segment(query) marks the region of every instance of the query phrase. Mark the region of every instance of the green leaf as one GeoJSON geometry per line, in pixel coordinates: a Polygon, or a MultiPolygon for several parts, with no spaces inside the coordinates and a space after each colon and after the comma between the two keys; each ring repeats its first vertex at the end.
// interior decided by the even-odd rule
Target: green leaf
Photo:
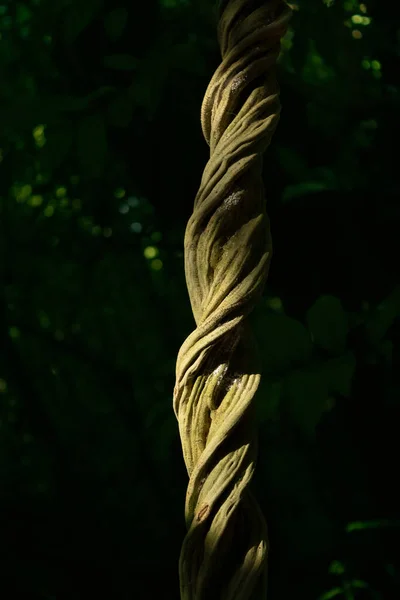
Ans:
{"type": "Polygon", "coordinates": [[[62,125],[58,127],[51,127],[46,130],[46,143],[43,149],[44,159],[47,168],[51,169],[58,168],[64,161],[68,155],[71,149],[73,141],[73,135],[71,127],[62,125]]]}
{"type": "Polygon", "coordinates": [[[186,72],[190,74],[203,74],[206,69],[204,54],[197,38],[195,35],[191,35],[186,43],[176,44],[173,48],[171,59],[172,67],[186,72]]]}
{"type": "Polygon", "coordinates": [[[325,377],[326,379],[329,394],[339,394],[344,397],[349,397],[351,392],[351,386],[355,368],[356,366],[356,361],[354,355],[350,352],[348,352],[340,357],[336,357],[327,361],[321,365],[321,375],[325,377]]]}
{"type": "Polygon", "coordinates": [[[50,100],[53,106],[59,111],[78,112],[87,109],[91,103],[107,95],[114,91],[114,88],[110,86],[103,86],[84,96],[72,96],[66,95],[51,97],[50,100]]]}
{"type": "Polygon", "coordinates": [[[268,420],[277,420],[279,417],[279,412],[282,388],[282,382],[279,380],[269,380],[265,377],[262,377],[258,393],[256,397],[257,422],[262,423],[268,420]]]}
{"type": "Polygon", "coordinates": [[[70,7],[66,10],[64,24],[64,37],[66,42],[71,43],[88,27],[102,7],[103,3],[103,0],[87,0],[79,2],[70,7]]]}
{"type": "Polygon", "coordinates": [[[77,137],[77,150],[78,156],[83,168],[88,175],[94,177],[100,177],[103,172],[107,150],[106,129],[102,115],[98,114],[88,117],[81,121],[78,128],[77,137]]]}
{"type": "Polygon", "coordinates": [[[129,88],[128,92],[131,99],[135,106],[143,110],[146,115],[148,120],[151,121],[154,117],[159,107],[162,98],[163,90],[163,83],[160,79],[152,82],[149,81],[149,76],[141,73],[135,80],[129,88]]]}
{"type": "Polygon", "coordinates": [[[162,7],[169,9],[175,8],[179,7],[188,3],[188,0],[160,0],[162,7]]]}
{"type": "Polygon", "coordinates": [[[368,529],[378,529],[388,527],[400,527],[400,521],[392,521],[385,519],[380,520],[364,521],[354,522],[348,523],[346,527],[346,531],[349,532],[368,529]]]}
{"type": "Polygon", "coordinates": [[[125,71],[135,70],[138,66],[139,60],[133,56],[125,54],[121,54],[119,55],[112,55],[104,57],[104,66],[108,68],[125,71]]]}
{"type": "Polygon", "coordinates": [[[343,591],[342,588],[338,587],[334,588],[333,588],[327,592],[321,595],[318,599],[319,600],[330,600],[330,599],[342,594],[343,591]]]}
{"type": "Polygon", "coordinates": [[[353,354],[349,352],[343,356],[329,360],[324,363],[310,366],[301,370],[297,370],[291,373],[286,377],[282,394],[283,398],[283,403],[293,422],[303,434],[307,438],[311,441],[314,439],[316,428],[324,413],[331,408],[331,396],[339,393],[347,398],[350,394],[351,384],[356,362],[353,354]]]}
{"type": "Polygon", "coordinates": [[[25,4],[21,3],[17,3],[15,9],[16,17],[16,21],[19,25],[23,25],[27,23],[32,17],[32,12],[29,7],[25,4]]]}
{"type": "Polygon", "coordinates": [[[332,562],[329,567],[329,573],[339,575],[344,573],[345,572],[345,568],[343,564],[339,561],[336,560],[332,562]]]}
{"type": "Polygon", "coordinates": [[[283,192],[282,199],[284,201],[288,201],[294,198],[299,197],[312,193],[319,192],[323,191],[327,189],[331,189],[327,182],[319,181],[310,181],[302,183],[286,186],[283,192]]]}
{"type": "Polygon", "coordinates": [[[366,334],[371,344],[375,345],[384,338],[384,337],[396,318],[400,317],[400,286],[397,286],[389,296],[381,303],[376,307],[366,325],[366,334]]]}
{"type": "Polygon", "coordinates": [[[133,110],[132,101],[129,96],[125,93],[124,93],[115,97],[108,107],[108,111],[110,118],[112,124],[117,127],[126,127],[130,122],[132,118],[133,110]]]}
{"type": "Polygon", "coordinates": [[[284,404],[293,422],[306,438],[313,442],[315,435],[315,429],[327,407],[328,393],[329,387],[326,379],[318,370],[312,369],[297,370],[289,374],[284,383],[284,388],[283,392],[284,404]]]}
{"type": "Polygon", "coordinates": [[[348,331],[348,319],[339,299],[332,296],[325,295],[319,298],[307,313],[307,321],[314,343],[325,350],[335,353],[340,353],[344,351],[346,343],[346,339],[348,331]]]}
{"type": "Polygon", "coordinates": [[[389,365],[392,365],[393,361],[394,343],[390,340],[385,340],[381,342],[382,343],[378,346],[378,350],[380,354],[389,365]]]}
{"type": "Polygon", "coordinates": [[[300,182],[306,178],[309,171],[307,164],[303,157],[298,153],[290,148],[281,146],[282,147],[277,147],[277,152],[279,160],[286,172],[289,177],[296,180],[300,182]]]}
{"type": "Polygon", "coordinates": [[[312,345],[309,334],[304,326],[298,321],[283,314],[266,310],[255,319],[256,323],[256,329],[265,333],[262,337],[258,335],[258,340],[263,367],[265,373],[283,373],[287,371],[295,364],[304,363],[310,358],[312,345]]]}
{"type": "Polygon", "coordinates": [[[113,10],[106,15],[104,19],[104,23],[105,29],[109,38],[113,41],[115,41],[120,38],[126,26],[128,16],[128,12],[126,8],[121,7],[113,10]]]}
{"type": "Polygon", "coordinates": [[[350,583],[350,585],[354,588],[362,589],[366,589],[370,587],[365,581],[361,580],[352,580],[350,583]]]}

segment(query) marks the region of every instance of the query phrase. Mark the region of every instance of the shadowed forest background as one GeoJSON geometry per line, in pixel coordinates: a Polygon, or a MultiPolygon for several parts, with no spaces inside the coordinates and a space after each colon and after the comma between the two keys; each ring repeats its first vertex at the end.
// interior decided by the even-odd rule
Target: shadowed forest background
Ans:
{"type": "MultiPolygon", "coordinates": [[[[178,598],[178,557],[184,534],[184,502],[187,480],[172,403],[176,354],[194,325],[184,279],[183,235],[209,151],[199,128],[202,96],[220,59],[216,36],[215,0],[0,0],[0,595],[6,600],[80,600],[101,597],[117,599],[178,598]]],[[[399,183],[397,151],[400,99],[400,10],[399,3],[314,0],[299,0],[282,52],[279,70],[283,110],[279,127],[265,156],[264,177],[274,248],[268,285],[253,317],[264,377],[257,396],[259,423],[259,459],[253,486],[270,527],[269,600],[388,599],[400,598],[398,458],[400,380],[399,183]]]]}

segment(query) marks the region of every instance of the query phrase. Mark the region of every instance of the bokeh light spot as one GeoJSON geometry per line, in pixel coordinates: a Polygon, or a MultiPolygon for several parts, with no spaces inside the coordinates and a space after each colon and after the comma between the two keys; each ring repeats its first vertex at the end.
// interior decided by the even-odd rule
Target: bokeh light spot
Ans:
{"type": "Polygon", "coordinates": [[[17,326],[13,326],[9,328],[9,336],[13,339],[18,339],[20,336],[20,331],[17,326]]]}
{"type": "Polygon", "coordinates": [[[130,226],[131,231],[135,232],[136,233],[140,233],[142,230],[142,224],[138,222],[133,222],[130,226]]]}
{"type": "Polygon", "coordinates": [[[144,254],[145,258],[150,259],[151,259],[155,258],[158,254],[158,249],[154,246],[147,246],[144,250],[144,254]]]}
{"type": "Polygon", "coordinates": [[[54,207],[52,206],[47,206],[44,211],[44,216],[47,217],[51,217],[54,213],[54,207]]]}
{"type": "Polygon", "coordinates": [[[157,271],[161,270],[163,266],[163,262],[159,259],[155,259],[153,260],[152,260],[150,265],[152,270],[157,271]]]}
{"type": "Polygon", "coordinates": [[[122,188],[117,188],[114,193],[114,196],[119,199],[121,199],[125,197],[126,193],[126,191],[122,188]]]}

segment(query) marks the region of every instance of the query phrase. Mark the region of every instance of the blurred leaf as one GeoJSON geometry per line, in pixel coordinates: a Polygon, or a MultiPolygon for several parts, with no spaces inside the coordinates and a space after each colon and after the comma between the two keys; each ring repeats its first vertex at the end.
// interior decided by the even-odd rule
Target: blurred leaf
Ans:
{"type": "Polygon", "coordinates": [[[75,96],[63,95],[50,98],[52,105],[59,111],[77,112],[86,109],[93,102],[101,98],[114,91],[114,88],[110,86],[102,86],[85,96],[75,96]]]}
{"type": "Polygon", "coordinates": [[[141,74],[132,84],[129,89],[129,95],[135,105],[143,110],[146,114],[148,119],[152,120],[159,106],[162,95],[162,90],[163,82],[159,81],[150,82],[148,76],[141,74]]]}
{"type": "Polygon", "coordinates": [[[327,592],[321,595],[318,599],[319,600],[330,600],[330,599],[342,594],[343,591],[342,588],[338,587],[334,588],[333,588],[327,592]]]}
{"type": "Polygon", "coordinates": [[[371,344],[375,345],[384,337],[394,321],[394,320],[400,316],[400,286],[397,286],[387,298],[376,307],[366,325],[366,334],[371,344]]]}
{"type": "Polygon", "coordinates": [[[32,18],[32,12],[29,8],[25,3],[18,2],[16,5],[15,10],[16,16],[16,20],[19,25],[23,25],[24,24],[32,18]]]}
{"type": "Polygon", "coordinates": [[[338,394],[349,398],[352,379],[356,363],[353,355],[349,352],[341,357],[335,358],[320,364],[311,365],[306,368],[289,373],[284,382],[283,392],[284,404],[293,420],[307,438],[314,439],[315,430],[322,416],[331,406],[329,400],[332,395],[338,394]]]}
{"type": "Polygon", "coordinates": [[[162,465],[167,459],[168,453],[173,441],[177,439],[179,435],[175,419],[170,414],[165,416],[162,423],[162,435],[160,435],[161,428],[153,430],[153,435],[152,439],[151,452],[154,458],[162,465]]]}
{"type": "Polygon", "coordinates": [[[354,356],[351,352],[348,352],[340,357],[333,358],[323,363],[320,368],[323,375],[326,379],[328,386],[328,390],[330,394],[339,394],[344,397],[350,397],[352,380],[356,365],[356,360],[354,356]]]}
{"type": "Polygon", "coordinates": [[[400,521],[393,521],[385,519],[380,520],[364,521],[352,522],[347,524],[346,529],[347,532],[370,529],[377,529],[389,527],[400,527],[400,521]]]}
{"type": "Polygon", "coordinates": [[[100,114],[87,117],[81,121],[78,127],[77,138],[77,151],[79,159],[85,172],[90,176],[99,177],[103,172],[107,148],[106,130],[103,116],[100,114]]]}
{"type": "Polygon", "coordinates": [[[394,345],[392,341],[390,340],[383,340],[378,347],[378,350],[380,354],[389,365],[392,365],[393,361],[393,357],[394,345]]]}
{"type": "Polygon", "coordinates": [[[282,200],[285,201],[291,200],[294,198],[303,196],[311,193],[337,189],[338,185],[335,174],[331,168],[325,167],[319,167],[317,168],[305,170],[302,175],[303,181],[296,184],[286,186],[283,192],[282,200]]]}
{"type": "Polygon", "coordinates": [[[307,313],[307,322],[315,344],[326,350],[336,353],[343,352],[346,345],[346,339],[348,331],[348,319],[339,299],[332,296],[325,295],[319,298],[307,313]]]}
{"type": "Polygon", "coordinates": [[[205,62],[201,46],[196,36],[192,34],[188,42],[176,45],[173,49],[172,62],[173,67],[177,68],[191,74],[201,74],[205,72],[205,62]]]}
{"type": "Polygon", "coordinates": [[[73,141],[73,135],[72,128],[66,125],[62,125],[57,128],[53,127],[46,129],[46,143],[43,149],[43,157],[45,162],[44,166],[50,169],[57,168],[61,165],[67,156],[71,149],[73,141]]]}
{"type": "Polygon", "coordinates": [[[303,81],[314,85],[319,84],[323,84],[331,79],[335,76],[335,72],[331,67],[327,65],[323,57],[318,52],[314,40],[308,39],[308,51],[302,71],[302,75],[303,81]]]}
{"type": "Polygon", "coordinates": [[[188,0],[160,0],[161,5],[165,8],[170,9],[176,8],[179,7],[188,3],[188,0]]]}
{"type": "Polygon", "coordinates": [[[367,589],[370,587],[365,581],[359,580],[352,580],[350,584],[352,587],[360,589],[367,589]]]}
{"type": "Polygon", "coordinates": [[[174,53],[174,43],[171,34],[167,31],[163,35],[150,53],[141,62],[133,82],[129,88],[129,93],[134,105],[142,109],[146,115],[148,120],[152,120],[163,101],[164,92],[165,86],[170,76],[174,53]]]}
{"type": "MultiPolygon", "coordinates": [[[[295,35],[293,38],[293,43],[290,54],[294,70],[296,74],[300,74],[303,68],[306,58],[308,51],[308,37],[304,35],[295,35]]],[[[295,31],[297,31],[299,26],[301,26],[302,14],[299,10],[299,12],[294,14],[292,25],[295,31]]]]}
{"type": "Polygon", "coordinates": [[[140,61],[133,56],[125,54],[121,54],[119,55],[112,55],[104,57],[104,66],[108,68],[119,70],[135,70],[138,66],[140,61]]]}
{"type": "Polygon", "coordinates": [[[109,106],[108,110],[111,122],[114,126],[119,127],[126,127],[130,122],[132,118],[133,110],[132,101],[126,93],[122,93],[113,99],[109,106]]]}
{"type": "Polygon", "coordinates": [[[282,381],[275,381],[269,380],[265,377],[262,377],[258,393],[256,397],[256,406],[258,417],[257,421],[261,424],[268,420],[277,420],[279,417],[279,412],[282,389],[282,381]]]}
{"type": "Polygon", "coordinates": [[[315,429],[318,424],[323,413],[326,411],[329,387],[326,378],[317,370],[311,369],[298,370],[290,373],[285,380],[283,393],[285,406],[294,422],[306,438],[312,441],[315,435],[315,429]]]}
{"type": "Polygon", "coordinates": [[[298,153],[290,148],[286,147],[278,146],[276,150],[280,161],[282,165],[287,173],[291,178],[301,182],[307,175],[309,170],[306,162],[302,156],[298,153]]]}
{"type": "Polygon", "coordinates": [[[266,333],[259,337],[260,353],[263,362],[264,372],[269,373],[282,373],[287,371],[294,364],[304,363],[310,358],[312,345],[309,334],[303,325],[298,321],[285,315],[270,311],[264,311],[257,319],[256,327],[266,333]]]}
{"type": "Polygon", "coordinates": [[[104,20],[104,24],[107,34],[112,41],[116,41],[122,34],[126,26],[128,16],[128,12],[125,7],[121,7],[115,9],[111,11],[105,16],[104,20]]]}
{"type": "Polygon", "coordinates": [[[310,181],[293,185],[289,185],[285,187],[282,197],[283,201],[287,201],[300,196],[315,192],[319,192],[330,188],[325,182],[310,181]]]}
{"type": "Polygon", "coordinates": [[[64,38],[67,43],[71,43],[86,29],[97,14],[102,8],[104,0],[84,0],[86,1],[77,2],[72,6],[67,8],[65,12],[65,16],[63,24],[64,28],[64,38]]]}
{"type": "Polygon", "coordinates": [[[343,574],[345,572],[345,568],[342,562],[336,560],[332,562],[329,567],[329,573],[339,575],[343,574]]]}

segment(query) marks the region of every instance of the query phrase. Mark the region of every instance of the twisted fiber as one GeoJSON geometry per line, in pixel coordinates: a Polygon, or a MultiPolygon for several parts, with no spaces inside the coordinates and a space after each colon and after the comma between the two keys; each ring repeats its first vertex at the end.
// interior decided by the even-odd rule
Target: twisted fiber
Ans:
{"type": "Polygon", "coordinates": [[[218,35],[222,59],[207,89],[202,106],[201,121],[204,136],[210,147],[210,158],[205,168],[185,235],[185,272],[196,328],[184,342],[178,354],[173,406],[178,421],[184,458],[189,476],[185,510],[187,532],[181,551],[179,570],[182,600],[244,600],[264,597],[266,590],[267,530],[262,514],[248,487],[254,471],[257,450],[252,401],[260,380],[254,345],[247,317],[261,294],[266,280],[272,249],[261,174],[263,153],[269,144],[279,118],[280,106],[274,69],[280,48],[280,40],[287,27],[290,10],[283,1],[226,0],[221,2],[218,35]]]}

